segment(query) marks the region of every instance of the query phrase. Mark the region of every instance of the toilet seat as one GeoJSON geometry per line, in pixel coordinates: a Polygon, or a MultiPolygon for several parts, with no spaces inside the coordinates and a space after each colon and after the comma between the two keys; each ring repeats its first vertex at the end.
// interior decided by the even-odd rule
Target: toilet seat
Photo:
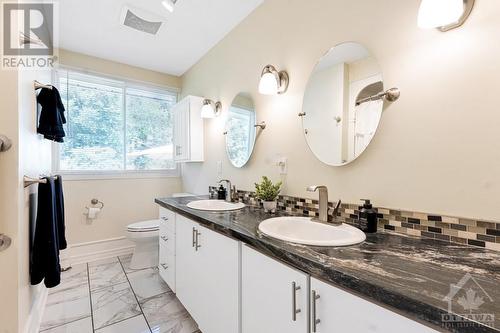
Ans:
{"type": "Polygon", "coordinates": [[[143,221],[130,224],[127,227],[127,231],[132,232],[145,232],[158,231],[159,229],[159,220],[146,220],[148,221],[143,221]]]}

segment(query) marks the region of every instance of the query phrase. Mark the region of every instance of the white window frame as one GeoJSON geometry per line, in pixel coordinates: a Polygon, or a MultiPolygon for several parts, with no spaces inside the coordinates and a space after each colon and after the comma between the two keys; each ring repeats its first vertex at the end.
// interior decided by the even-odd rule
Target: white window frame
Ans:
{"type": "MultiPolygon", "coordinates": [[[[63,175],[65,180],[86,180],[109,179],[133,179],[156,178],[177,178],[181,176],[181,170],[179,163],[175,163],[175,169],[155,170],[108,170],[104,171],[94,170],[60,170],[60,143],[53,142],[51,147],[52,153],[52,173],[63,175]]],[[[159,85],[117,76],[114,76],[97,72],[85,70],[69,66],[60,66],[52,73],[54,85],[59,88],[59,76],[58,71],[68,71],[80,74],[95,76],[107,80],[121,81],[126,88],[133,88],[156,92],[166,91],[177,94],[177,102],[180,94],[180,89],[172,87],[159,85]]]]}

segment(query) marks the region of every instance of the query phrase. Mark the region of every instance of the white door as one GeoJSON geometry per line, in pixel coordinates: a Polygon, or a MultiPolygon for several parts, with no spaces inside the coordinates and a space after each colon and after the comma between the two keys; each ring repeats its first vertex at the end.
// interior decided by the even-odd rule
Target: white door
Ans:
{"type": "Polygon", "coordinates": [[[194,242],[194,234],[199,225],[180,215],[176,215],[176,220],[176,279],[176,295],[195,320],[199,317],[200,311],[200,296],[199,291],[201,287],[198,282],[204,277],[199,272],[199,268],[200,262],[199,257],[199,253],[195,251],[194,242]]]}
{"type": "Polygon", "coordinates": [[[309,282],[308,275],[272,259],[246,246],[242,246],[242,333],[308,333],[308,304],[309,282]]]}
{"type": "Polygon", "coordinates": [[[197,228],[198,234],[197,239],[199,262],[196,268],[198,271],[198,284],[201,288],[198,295],[198,304],[203,310],[196,319],[200,329],[204,333],[235,333],[239,332],[239,264],[241,243],[201,226],[197,228]]]}
{"type": "Polygon", "coordinates": [[[374,332],[381,333],[415,333],[438,332],[421,324],[386,309],[352,294],[311,277],[311,333],[330,333],[334,332],[351,333],[370,333],[374,332]],[[316,300],[313,299],[313,294],[316,294],[316,300]]]}

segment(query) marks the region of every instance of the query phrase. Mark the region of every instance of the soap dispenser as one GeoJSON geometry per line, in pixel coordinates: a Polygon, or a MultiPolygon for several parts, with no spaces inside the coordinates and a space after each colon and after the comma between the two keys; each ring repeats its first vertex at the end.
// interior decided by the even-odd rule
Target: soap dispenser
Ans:
{"type": "Polygon", "coordinates": [[[377,211],[373,207],[369,199],[360,199],[364,201],[364,205],[359,207],[359,213],[358,218],[359,228],[363,231],[367,233],[375,233],[377,230],[377,211]]]}
{"type": "Polygon", "coordinates": [[[224,189],[223,185],[220,185],[219,189],[217,191],[218,195],[217,195],[219,200],[225,200],[226,198],[226,192],[227,194],[225,187],[224,189]]]}

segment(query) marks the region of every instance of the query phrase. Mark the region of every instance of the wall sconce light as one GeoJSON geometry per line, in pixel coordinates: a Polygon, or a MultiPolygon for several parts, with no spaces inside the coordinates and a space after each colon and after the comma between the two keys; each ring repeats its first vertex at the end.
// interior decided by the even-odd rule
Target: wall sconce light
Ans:
{"type": "Polygon", "coordinates": [[[459,27],[464,23],[469,16],[473,8],[475,0],[422,0],[419,10],[418,17],[418,26],[423,29],[427,29],[436,28],[443,32],[459,27]]]}
{"type": "Polygon", "coordinates": [[[217,117],[221,112],[222,106],[221,102],[215,102],[209,99],[204,99],[202,108],[201,109],[201,117],[204,118],[208,119],[217,117]]]}
{"type": "Polygon", "coordinates": [[[266,95],[270,95],[283,94],[287,90],[289,82],[289,77],[286,71],[282,71],[278,72],[275,67],[271,65],[268,65],[263,68],[259,84],[259,93],[266,95]]]}

